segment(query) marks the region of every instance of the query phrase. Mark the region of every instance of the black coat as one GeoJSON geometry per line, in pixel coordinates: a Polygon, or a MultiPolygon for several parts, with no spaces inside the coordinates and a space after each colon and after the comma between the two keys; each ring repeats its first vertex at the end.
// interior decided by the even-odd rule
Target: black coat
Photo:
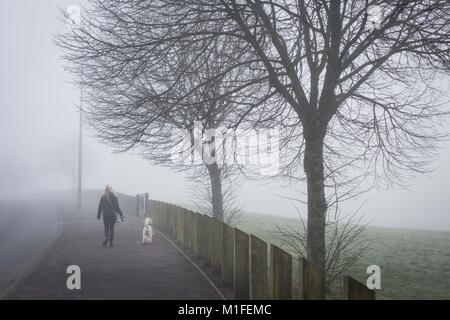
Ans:
{"type": "Polygon", "coordinates": [[[116,213],[119,213],[120,216],[123,217],[123,214],[119,206],[118,200],[116,196],[112,194],[109,195],[109,196],[105,194],[101,197],[100,202],[98,208],[97,219],[101,219],[100,218],[103,212],[103,218],[106,219],[111,219],[116,217],[116,213]]]}

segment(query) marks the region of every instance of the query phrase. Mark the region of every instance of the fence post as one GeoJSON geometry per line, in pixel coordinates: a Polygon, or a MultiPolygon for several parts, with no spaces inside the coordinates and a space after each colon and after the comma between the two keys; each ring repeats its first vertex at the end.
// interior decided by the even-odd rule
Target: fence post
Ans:
{"type": "Polygon", "coordinates": [[[150,217],[151,217],[154,224],[156,223],[156,221],[155,202],[154,200],[149,200],[149,211],[150,217]],[[155,221],[153,221],[154,219],[155,221]]]}
{"type": "Polygon", "coordinates": [[[178,241],[181,245],[183,244],[184,236],[184,224],[185,226],[184,216],[181,211],[182,210],[177,210],[177,216],[179,224],[178,227],[178,241]]]}
{"type": "Polygon", "coordinates": [[[166,206],[166,213],[167,217],[166,222],[167,226],[166,224],[167,233],[170,235],[172,235],[172,227],[171,229],[173,216],[172,212],[172,208],[171,205],[167,203],[166,206]]]}
{"type": "Polygon", "coordinates": [[[300,274],[299,277],[299,300],[325,300],[325,289],[323,285],[325,280],[325,276],[324,272],[308,261],[304,258],[300,258],[299,265],[300,274]]]}
{"type": "Polygon", "coordinates": [[[171,236],[171,231],[170,227],[171,223],[171,207],[166,203],[164,203],[164,212],[165,218],[164,216],[165,229],[165,233],[170,236],[171,236]]]}
{"type": "Polygon", "coordinates": [[[171,211],[171,206],[169,204],[165,203],[166,221],[166,230],[167,234],[171,235],[171,227],[170,229],[171,223],[171,216],[172,218],[171,211]]]}
{"type": "Polygon", "coordinates": [[[375,300],[375,291],[368,288],[366,286],[355,279],[349,276],[344,275],[342,279],[342,300],[375,300]]]}
{"type": "Polygon", "coordinates": [[[161,226],[161,214],[160,205],[158,201],[154,201],[154,212],[156,220],[155,224],[157,228],[162,229],[161,226]]]}
{"type": "Polygon", "coordinates": [[[179,208],[178,210],[177,208],[178,229],[177,227],[177,239],[180,244],[183,245],[184,235],[184,223],[185,225],[184,216],[179,208]]]}
{"type": "Polygon", "coordinates": [[[223,227],[222,229],[223,224],[222,222],[214,218],[212,219],[213,223],[213,236],[214,240],[213,242],[214,246],[213,253],[213,274],[220,276],[221,276],[222,271],[223,249],[223,227]]]}
{"type": "Polygon", "coordinates": [[[154,201],[153,204],[153,210],[155,218],[155,226],[160,229],[161,229],[160,222],[160,208],[159,203],[158,201],[154,201]]]}
{"type": "Polygon", "coordinates": [[[178,232],[177,234],[178,228],[178,213],[176,209],[176,208],[171,205],[170,208],[171,212],[170,225],[170,235],[173,240],[177,240],[178,232]]]}
{"type": "Polygon", "coordinates": [[[233,283],[234,275],[234,229],[225,223],[222,223],[223,227],[223,246],[222,253],[223,251],[222,266],[222,282],[224,286],[228,287],[232,287],[233,283]]]}
{"type": "Polygon", "coordinates": [[[167,226],[166,222],[167,216],[167,210],[166,205],[165,203],[161,203],[161,215],[162,221],[161,219],[162,230],[166,233],[167,233],[166,226],[167,226]]]}
{"type": "Polygon", "coordinates": [[[197,256],[202,259],[205,260],[205,224],[204,215],[198,214],[197,221],[197,240],[198,254],[197,256]]]}
{"type": "Polygon", "coordinates": [[[271,295],[272,299],[277,300],[288,300],[292,299],[292,256],[280,248],[272,244],[270,246],[271,282],[271,295]]]}
{"type": "Polygon", "coordinates": [[[205,235],[205,243],[204,241],[205,249],[205,260],[204,258],[205,266],[211,267],[212,265],[212,218],[206,215],[204,215],[205,235]]]}
{"type": "Polygon", "coordinates": [[[249,236],[245,233],[235,228],[234,231],[234,250],[235,254],[234,259],[234,274],[233,295],[235,300],[248,300],[250,296],[249,290],[250,286],[249,271],[249,236]]]}
{"type": "Polygon", "coordinates": [[[179,226],[180,222],[179,219],[179,215],[178,210],[174,207],[172,206],[171,208],[173,213],[172,215],[171,226],[172,224],[171,232],[171,236],[173,240],[178,241],[179,237],[179,226]]]}
{"type": "Polygon", "coordinates": [[[148,198],[148,194],[146,194],[145,202],[144,207],[145,207],[144,218],[149,217],[150,217],[150,202],[148,198]]]}
{"type": "Polygon", "coordinates": [[[191,229],[191,235],[190,240],[191,240],[190,244],[191,252],[196,256],[198,255],[197,240],[197,214],[193,212],[190,212],[190,216],[191,224],[190,223],[191,229]]]}
{"type": "Polygon", "coordinates": [[[160,229],[159,216],[159,206],[157,201],[153,200],[152,205],[152,210],[154,217],[154,225],[158,228],[160,229]]]}
{"type": "Polygon", "coordinates": [[[146,217],[150,216],[149,203],[149,194],[147,193],[145,193],[144,207],[145,209],[144,213],[144,217],[146,217]]]}
{"type": "Polygon", "coordinates": [[[156,221],[154,213],[154,205],[153,200],[149,199],[148,206],[148,216],[152,219],[153,225],[155,225],[156,221]]]}
{"type": "Polygon", "coordinates": [[[187,210],[182,208],[180,208],[184,219],[184,231],[183,244],[185,248],[190,248],[190,229],[191,221],[190,216],[187,210]]]}
{"type": "Polygon", "coordinates": [[[165,210],[165,231],[168,236],[172,236],[171,224],[172,220],[171,207],[169,204],[165,203],[164,202],[165,210]]]}
{"type": "Polygon", "coordinates": [[[170,210],[170,206],[166,203],[164,203],[164,212],[165,218],[164,216],[165,229],[165,233],[170,236],[171,235],[170,224],[171,219],[170,210]]]}
{"type": "Polygon", "coordinates": [[[268,272],[267,249],[267,243],[251,234],[250,237],[250,300],[266,300],[268,293],[268,272]]]}

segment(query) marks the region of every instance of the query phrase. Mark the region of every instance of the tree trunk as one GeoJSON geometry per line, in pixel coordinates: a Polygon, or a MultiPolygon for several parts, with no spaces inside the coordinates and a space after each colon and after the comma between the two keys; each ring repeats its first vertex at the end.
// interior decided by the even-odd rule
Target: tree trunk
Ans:
{"type": "Polygon", "coordinates": [[[321,133],[305,134],[304,169],[306,174],[307,180],[308,210],[307,231],[307,259],[312,263],[325,272],[325,255],[326,251],[325,242],[325,227],[327,206],[324,187],[324,169],[323,152],[324,138],[325,134],[321,133]]]}
{"type": "Polygon", "coordinates": [[[208,165],[208,170],[210,178],[211,186],[212,201],[213,217],[222,222],[224,218],[223,199],[222,188],[222,183],[220,170],[218,165],[216,162],[211,165],[208,165]]]}

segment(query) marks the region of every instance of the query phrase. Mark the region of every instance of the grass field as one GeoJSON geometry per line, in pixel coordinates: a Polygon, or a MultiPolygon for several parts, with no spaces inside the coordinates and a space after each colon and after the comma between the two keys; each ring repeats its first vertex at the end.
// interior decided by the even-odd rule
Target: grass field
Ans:
{"type": "MultiPolygon", "coordinates": [[[[367,236],[372,240],[371,249],[364,258],[359,261],[348,273],[363,283],[367,280],[366,269],[368,265],[379,265],[381,269],[381,290],[377,290],[377,299],[450,299],[450,232],[401,229],[374,227],[367,227],[367,236]]],[[[246,232],[250,233],[270,243],[281,245],[280,241],[277,236],[277,226],[298,225],[298,219],[261,214],[246,213],[236,227],[246,232]]],[[[283,248],[288,251],[287,247],[283,248]]]]}

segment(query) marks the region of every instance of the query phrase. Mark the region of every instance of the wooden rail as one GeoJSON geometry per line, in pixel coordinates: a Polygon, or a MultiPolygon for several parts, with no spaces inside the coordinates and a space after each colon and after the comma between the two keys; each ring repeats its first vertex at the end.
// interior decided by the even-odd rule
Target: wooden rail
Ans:
{"type": "MultiPolygon", "coordinates": [[[[270,299],[289,300],[293,298],[292,290],[293,275],[293,258],[291,254],[272,244],[268,244],[260,239],[206,215],[199,214],[174,205],[146,198],[146,215],[152,218],[154,226],[178,242],[180,246],[202,261],[205,268],[209,268],[214,275],[221,279],[223,286],[232,290],[234,299],[270,299]]],[[[299,258],[299,300],[316,300],[325,299],[325,291],[322,285],[325,274],[304,258],[299,258]]],[[[375,299],[375,292],[356,280],[348,276],[344,276],[342,280],[342,299],[375,299]]]]}

